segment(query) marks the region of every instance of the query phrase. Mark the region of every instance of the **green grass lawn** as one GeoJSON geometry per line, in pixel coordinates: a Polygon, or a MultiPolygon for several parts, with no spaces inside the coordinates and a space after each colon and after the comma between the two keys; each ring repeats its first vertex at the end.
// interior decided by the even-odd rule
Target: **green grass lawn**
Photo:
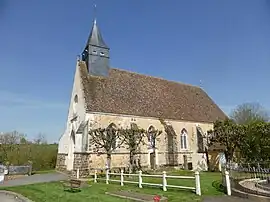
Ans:
{"type": "MultiPolygon", "coordinates": [[[[83,202],[87,202],[91,201],[96,202],[123,202],[128,200],[121,199],[106,195],[105,196],[105,192],[110,191],[129,190],[135,192],[148,193],[153,195],[157,194],[162,195],[168,197],[170,202],[182,202],[201,201],[203,196],[216,195],[223,195],[219,188],[221,177],[221,173],[203,173],[202,171],[201,175],[201,185],[202,195],[201,197],[190,191],[181,190],[177,189],[169,188],[167,192],[163,192],[160,188],[156,187],[150,187],[144,186],[141,190],[136,186],[138,185],[126,184],[122,187],[116,182],[106,185],[104,181],[99,180],[98,183],[89,182],[93,186],[84,188],[80,192],[76,193],[72,193],[64,191],[62,186],[60,182],[54,183],[47,183],[39,184],[17,187],[6,188],[6,190],[13,191],[21,194],[36,202],[76,202],[78,201],[83,202]]],[[[172,179],[168,180],[168,184],[176,185],[191,186],[195,186],[194,180],[172,179]]],[[[143,178],[143,182],[161,183],[161,179],[143,178]]],[[[172,174],[175,175],[186,175],[191,174],[185,172],[185,173],[179,171],[172,174]]],[[[127,178],[124,180],[132,180],[127,178]]]]}

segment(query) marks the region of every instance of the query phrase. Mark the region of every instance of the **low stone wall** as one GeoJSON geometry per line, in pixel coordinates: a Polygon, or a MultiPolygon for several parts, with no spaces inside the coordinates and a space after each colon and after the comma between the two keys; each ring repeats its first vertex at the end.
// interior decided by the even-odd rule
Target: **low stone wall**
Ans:
{"type": "Polygon", "coordinates": [[[63,172],[65,172],[67,168],[66,163],[65,165],[66,161],[67,154],[63,154],[59,153],[57,155],[56,170],[63,172]]]}
{"type": "Polygon", "coordinates": [[[245,179],[247,180],[237,181],[233,182],[236,184],[234,188],[240,191],[257,196],[261,196],[266,197],[270,200],[270,192],[267,191],[256,187],[256,183],[257,183],[259,179],[245,179]]]}
{"type": "Polygon", "coordinates": [[[269,192],[269,198],[270,196],[270,182],[269,184],[267,180],[261,180],[259,181],[254,185],[260,189],[264,190],[269,192]]]}
{"type": "Polygon", "coordinates": [[[32,171],[32,166],[30,165],[26,166],[7,166],[8,171],[8,175],[31,175],[32,171]]]}

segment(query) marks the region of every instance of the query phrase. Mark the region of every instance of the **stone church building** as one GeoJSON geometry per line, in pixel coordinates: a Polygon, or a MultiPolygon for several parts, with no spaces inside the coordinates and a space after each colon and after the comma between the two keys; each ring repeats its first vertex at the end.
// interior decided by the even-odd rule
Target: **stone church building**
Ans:
{"type": "MultiPolygon", "coordinates": [[[[219,119],[223,119],[227,116],[222,111],[207,94],[204,90],[199,87],[149,76],[110,67],[110,50],[104,41],[95,19],[91,32],[84,50],[82,54],[77,60],[71,97],[65,132],[60,138],[57,159],[57,170],[76,172],[75,171],[80,168],[80,175],[86,175],[91,169],[104,169],[106,162],[106,154],[101,152],[99,153],[94,152],[93,145],[89,144],[90,137],[89,130],[97,128],[105,128],[112,124],[118,127],[127,128],[132,123],[136,123],[138,127],[147,130],[151,127],[164,132],[158,137],[155,150],[148,145],[141,145],[139,156],[141,166],[151,168],[154,164],[157,166],[164,166],[168,165],[181,166],[186,162],[191,166],[195,168],[204,156],[204,151],[205,143],[203,136],[207,131],[213,127],[213,122],[219,119]],[[166,127],[171,129],[175,135],[173,138],[173,150],[170,145],[172,140],[169,136],[166,127]],[[153,160],[153,151],[155,151],[155,159],[153,160]]],[[[126,168],[129,164],[129,152],[123,146],[114,150],[111,159],[111,168],[126,168]]]]}

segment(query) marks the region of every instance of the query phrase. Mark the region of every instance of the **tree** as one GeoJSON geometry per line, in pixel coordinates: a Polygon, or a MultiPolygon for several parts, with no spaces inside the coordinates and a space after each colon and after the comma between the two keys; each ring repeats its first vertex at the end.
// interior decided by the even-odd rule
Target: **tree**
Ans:
{"type": "Polygon", "coordinates": [[[245,103],[236,107],[236,109],[232,112],[231,117],[236,123],[241,124],[248,124],[255,121],[264,121],[266,122],[270,120],[269,115],[267,111],[258,103],[245,103]]]}
{"type": "Polygon", "coordinates": [[[7,132],[0,135],[0,150],[1,160],[3,161],[7,161],[9,158],[9,154],[16,150],[17,148],[18,150],[18,145],[23,137],[24,137],[24,135],[16,131],[12,131],[14,132],[7,132]]]}
{"type": "Polygon", "coordinates": [[[27,137],[21,137],[20,142],[20,144],[27,144],[28,142],[26,138],[27,137]]]}
{"type": "Polygon", "coordinates": [[[12,131],[14,132],[10,132],[2,133],[0,136],[0,143],[3,144],[10,145],[19,144],[21,139],[26,136],[24,136],[24,135],[16,131],[12,131]]]}
{"type": "Polygon", "coordinates": [[[245,131],[245,126],[237,124],[233,121],[233,120],[227,119],[223,121],[216,121],[214,124],[213,130],[208,131],[209,145],[210,146],[214,144],[219,144],[225,147],[225,151],[224,152],[226,159],[227,162],[231,162],[233,158],[235,152],[237,148],[239,148],[244,137],[245,131]]]}
{"type": "MultiPolygon", "coordinates": [[[[150,126],[147,132],[148,141],[150,144],[150,148],[153,149],[154,162],[156,162],[156,144],[158,136],[160,136],[160,135],[162,132],[163,131],[155,130],[156,129],[152,126],[150,126]]],[[[154,170],[156,166],[156,165],[155,163],[154,166],[154,170]]]]}
{"type": "Polygon", "coordinates": [[[41,133],[40,132],[34,140],[34,143],[37,144],[47,144],[47,142],[45,134],[41,133]]]}
{"type": "Polygon", "coordinates": [[[90,136],[90,144],[92,144],[95,148],[96,152],[100,152],[100,150],[102,150],[106,152],[107,158],[107,165],[110,170],[111,164],[111,155],[116,146],[120,146],[122,144],[116,145],[116,141],[118,137],[119,139],[119,133],[115,125],[116,124],[110,124],[108,127],[103,129],[101,128],[90,130],[89,134],[90,136]]]}
{"type": "Polygon", "coordinates": [[[270,157],[270,124],[262,121],[256,121],[258,122],[253,122],[247,125],[246,127],[246,131],[244,137],[241,142],[240,147],[240,152],[242,159],[243,159],[247,162],[262,162],[269,161],[270,157]]]}
{"type": "Polygon", "coordinates": [[[128,150],[129,150],[129,159],[130,163],[129,172],[131,173],[135,172],[136,168],[135,159],[135,155],[137,154],[140,144],[143,143],[143,139],[146,132],[144,129],[139,129],[137,125],[135,123],[131,123],[131,127],[127,129],[122,129],[119,131],[120,137],[120,138],[125,145],[126,145],[128,150]]]}

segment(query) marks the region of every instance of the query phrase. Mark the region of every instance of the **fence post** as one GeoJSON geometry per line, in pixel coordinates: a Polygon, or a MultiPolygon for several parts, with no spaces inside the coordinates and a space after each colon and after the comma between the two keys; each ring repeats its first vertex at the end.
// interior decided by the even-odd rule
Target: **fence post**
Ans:
{"type": "Polygon", "coordinates": [[[94,173],[94,183],[97,183],[97,170],[95,170],[94,173]]]}
{"type": "Polygon", "coordinates": [[[229,173],[226,169],[225,174],[226,183],[227,191],[227,195],[231,196],[231,187],[229,175],[229,173]]]}
{"type": "Polygon", "coordinates": [[[109,169],[107,169],[106,172],[106,184],[109,184],[109,169]]]}
{"type": "Polygon", "coordinates": [[[77,169],[76,174],[76,178],[79,179],[79,169],[77,169]]]}
{"type": "Polygon", "coordinates": [[[257,178],[256,174],[256,170],[254,166],[253,168],[254,176],[255,180],[257,178]]]}
{"type": "Polygon", "coordinates": [[[120,184],[122,186],[124,186],[124,172],[121,168],[120,184]]]}
{"type": "Polygon", "coordinates": [[[167,191],[167,182],[166,175],[166,171],[163,171],[163,191],[167,191]]]}
{"type": "Polygon", "coordinates": [[[196,171],[195,174],[195,179],[196,189],[196,193],[197,195],[201,195],[200,179],[199,171],[196,171]]]}
{"type": "Polygon", "coordinates": [[[142,188],[142,171],[139,171],[139,188],[142,188]]]}

